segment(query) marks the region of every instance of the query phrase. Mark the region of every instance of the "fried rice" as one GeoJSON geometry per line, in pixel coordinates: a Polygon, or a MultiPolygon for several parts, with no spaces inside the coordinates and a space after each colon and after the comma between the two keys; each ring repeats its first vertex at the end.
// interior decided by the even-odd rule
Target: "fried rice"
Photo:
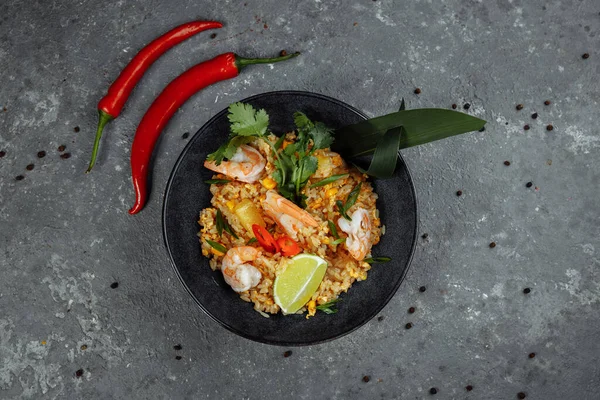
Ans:
{"type": "MultiPolygon", "coordinates": [[[[333,160],[329,174],[349,174],[344,178],[338,179],[327,185],[311,188],[310,185],[323,179],[318,173],[312,176],[304,190],[306,197],[306,209],[318,222],[318,227],[306,227],[298,232],[296,241],[305,253],[317,255],[327,262],[327,271],[319,287],[310,300],[298,313],[307,312],[307,317],[312,316],[317,312],[316,307],[338,298],[341,293],[347,292],[355,281],[366,280],[371,265],[364,261],[357,261],[347,251],[344,243],[334,244],[335,239],[328,225],[328,221],[336,222],[341,217],[336,205],[337,200],[345,201],[351,191],[361,182],[362,186],[356,202],[348,211],[349,214],[359,207],[364,208],[368,213],[371,220],[371,245],[377,244],[383,231],[376,205],[377,196],[365,174],[360,173],[355,167],[350,167],[336,154],[327,149],[315,151],[315,157],[327,157],[333,160]]],[[[234,212],[234,206],[244,199],[250,199],[258,209],[262,210],[275,167],[269,145],[260,138],[248,144],[260,151],[267,161],[264,173],[260,180],[254,183],[246,183],[233,180],[225,184],[210,184],[210,190],[212,194],[211,207],[201,210],[198,223],[202,226],[199,235],[203,256],[209,258],[209,264],[213,271],[219,270],[224,254],[216,250],[208,244],[207,239],[221,244],[227,249],[247,245],[254,237],[253,232],[245,229],[234,212]],[[227,234],[219,235],[216,222],[217,209],[221,212],[239,239],[227,234]]],[[[259,284],[249,290],[239,293],[242,300],[254,303],[254,309],[264,315],[278,313],[281,309],[275,302],[273,292],[274,279],[285,268],[287,259],[278,253],[274,255],[263,251],[253,265],[263,274],[259,284]]],[[[263,213],[263,218],[275,238],[286,233],[268,216],[263,213]]],[[[213,179],[230,179],[221,174],[214,174],[213,179]]],[[[249,245],[262,250],[259,244],[255,242],[249,245]]],[[[294,134],[287,134],[286,139],[294,140],[294,134]]],[[[274,143],[277,138],[272,134],[269,139],[274,143]]],[[[338,231],[340,237],[347,237],[344,232],[338,231]]]]}

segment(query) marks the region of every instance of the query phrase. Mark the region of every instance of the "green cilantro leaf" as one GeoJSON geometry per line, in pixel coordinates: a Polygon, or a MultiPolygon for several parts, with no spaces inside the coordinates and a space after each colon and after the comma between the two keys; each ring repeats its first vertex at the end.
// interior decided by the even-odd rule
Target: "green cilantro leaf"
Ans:
{"type": "Polygon", "coordinates": [[[238,102],[230,105],[229,110],[228,118],[231,123],[230,127],[231,132],[239,136],[264,136],[267,130],[269,122],[269,117],[264,109],[256,110],[249,104],[238,102]]]}

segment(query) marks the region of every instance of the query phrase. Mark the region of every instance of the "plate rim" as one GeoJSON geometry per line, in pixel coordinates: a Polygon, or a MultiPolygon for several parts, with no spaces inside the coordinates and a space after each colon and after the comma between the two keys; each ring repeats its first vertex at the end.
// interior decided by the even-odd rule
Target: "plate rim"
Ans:
{"type": "MultiPolygon", "coordinates": [[[[211,319],[229,331],[248,340],[271,345],[284,346],[307,346],[325,343],[345,336],[355,331],[370,321],[385,308],[396,294],[404,281],[411,266],[416,248],[418,225],[418,203],[417,194],[411,172],[400,151],[398,151],[399,161],[403,163],[406,169],[409,185],[414,197],[414,227],[411,248],[406,267],[392,292],[385,299],[372,315],[359,324],[344,332],[322,339],[303,343],[284,341],[275,341],[248,334],[233,327],[213,315],[195,296],[182,277],[175,263],[170,245],[167,239],[166,218],[167,206],[171,189],[175,175],[183,159],[190,149],[196,136],[203,128],[221,116],[228,108],[224,108],[200,126],[180,153],[170,173],[164,190],[162,212],[162,228],[163,240],[171,266],[185,290],[204,313],[211,319]]],[[[282,90],[280,91],[270,91],[254,95],[237,101],[242,102],[248,102],[262,97],[274,95],[290,95],[314,97],[332,102],[351,111],[364,119],[368,119],[367,115],[358,109],[342,101],[329,96],[309,91],[282,90]]]]}

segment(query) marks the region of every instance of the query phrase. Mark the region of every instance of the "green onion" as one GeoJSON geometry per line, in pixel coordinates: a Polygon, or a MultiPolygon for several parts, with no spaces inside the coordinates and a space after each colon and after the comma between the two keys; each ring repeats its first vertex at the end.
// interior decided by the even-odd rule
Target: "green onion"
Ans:
{"type": "Polygon", "coordinates": [[[337,245],[345,242],[346,240],[346,238],[338,238],[338,239],[332,242],[332,244],[337,245]]]}
{"type": "Polygon", "coordinates": [[[347,198],[346,202],[344,206],[344,211],[348,211],[356,202],[360,192],[362,186],[362,182],[361,182],[351,191],[347,198]]]}
{"type": "Polygon", "coordinates": [[[376,257],[372,258],[364,259],[363,261],[370,264],[379,263],[386,263],[391,261],[392,259],[389,257],[376,257]]]}
{"type": "Polygon", "coordinates": [[[227,248],[222,245],[219,243],[206,239],[206,242],[212,247],[216,250],[224,254],[225,253],[227,252],[227,248]]]}
{"type": "Polygon", "coordinates": [[[328,223],[329,229],[332,235],[335,239],[339,239],[340,238],[335,225],[332,221],[328,221],[328,223]]]}
{"type": "Polygon", "coordinates": [[[337,306],[335,304],[342,300],[338,298],[330,301],[324,304],[316,306],[317,310],[325,312],[327,314],[334,314],[338,312],[337,306]]]}
{"type": "Polygon", "coordinates": [[[336,175],[333,175],[315,183],[308,187],[313,188],[323,186],[333,182],[339,179],[344,178],[349,176],[349,174],[340,174],[336,175]]]}
{"type": "Polygon", "coordinates": [[[231,180],[223,179],[211,179],[203,181],[208,184],[223,184],[231,182],[231,180]]]}
{"type": "Polygon", "coordinates": [[[336,203],[338,210],[342,216],[343,217],[348,220],[351,221],[351,219],[346,213],[346,211],[344,205],[341,200],[337,200],[336,203]]]}
{"type": "Polygon", "coordinates": [[[222,213],[218,208],[217,210],[216,221],[216,225],[218,232],[219,236],[222,236],[223,229],[236,239],[239,239],[238,235],[235,233],[229,224],[224,217],[222,213]]]}
{"type": "Polygon", "coordinates": [[[253,243],[257,242],[257,239],[254,237],[252,238],[247,241],[247,245],[253,244],[253,243]]]}

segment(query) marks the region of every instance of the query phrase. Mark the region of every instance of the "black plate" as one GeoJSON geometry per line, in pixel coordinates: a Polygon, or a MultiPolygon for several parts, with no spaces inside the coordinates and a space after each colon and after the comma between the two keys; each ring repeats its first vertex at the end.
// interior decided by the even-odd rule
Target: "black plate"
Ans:
{"type": "MultiPolygon", "coordinates": [[[[328,315],[320,312],[308,320],[302,315],[277,315],[266,318],[253,310],[253,304],[245,302],[225,283],[220,272],[213,272],[201,253],[197,235],[199,228],[197,222],[200,210],[210,205],[211,194],[204,180],[210,179],[213,173],[202,166],[206,156],[226,140],[228,135],[227,110],[223,110],[205,124],[193,137],[183,151],[175,165],[166,188],[163,211],[163,228],[165,244],[175,270],[185,287],[202,309],[213,319],[234,333],[255,341],[285,346],[314,344],[340,337],[356,329],[374,317],[391,299],[402,282],[411,262],[416,239],[417,208],[415,193],[410,174],[401,156],[399,161],[396,175],[390,180],[375,181],[375,190],[379,197],[377,204],[382,222],[386,227],[386,233],[373,249],[374,256],[388,256],[393,259],[390,263],[373,265],[366,281],[355,283],[348,293],[342,295],[338,314],[328,315]]],[[[270,129],[277,133],[293,130],[293,112],[302,111],[312,118],[334,128],[357,122],[366,118],[360,111],[336,99],[308,92],[282,91],[261,94],[242,100],[258,108],[264,108],[270,116],[270,129]]]]}

